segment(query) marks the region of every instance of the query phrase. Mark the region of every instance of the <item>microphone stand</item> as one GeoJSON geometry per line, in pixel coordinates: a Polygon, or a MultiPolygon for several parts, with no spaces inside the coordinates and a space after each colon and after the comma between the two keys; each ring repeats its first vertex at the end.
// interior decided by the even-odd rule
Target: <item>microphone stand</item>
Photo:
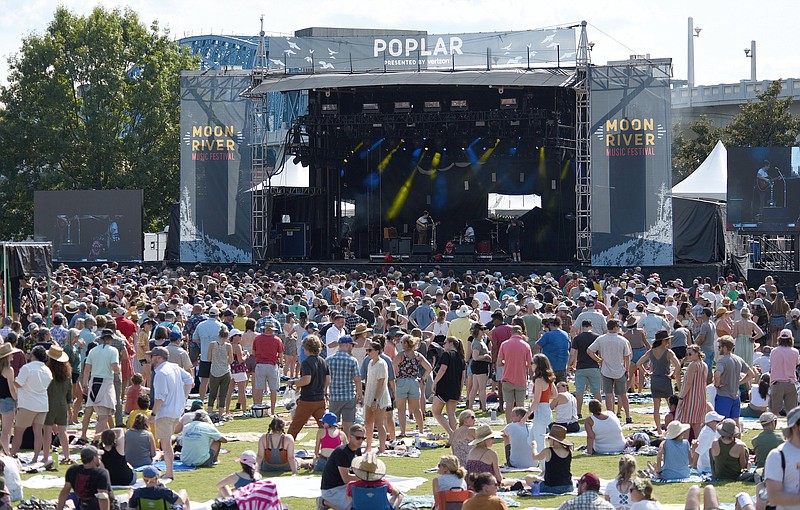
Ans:
{"type": "Polygon", "coordinates": [[[776,169],[779,175],[784,187],[783,192],[783,208],[785,209],[787,206],[787,185],[786,180],[781,171],[776,167],[776,169]]]}

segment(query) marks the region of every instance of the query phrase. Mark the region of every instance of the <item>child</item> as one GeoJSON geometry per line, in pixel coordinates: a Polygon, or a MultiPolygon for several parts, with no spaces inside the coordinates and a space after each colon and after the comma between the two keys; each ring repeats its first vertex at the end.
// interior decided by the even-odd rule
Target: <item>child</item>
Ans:
{"type": "Polygon", "coordinates": [[[516,468],[529,468],[534,465],[532,457],[533,451],[530,446],[532,438],[532,431],[533,427],[527,423],[527,412],[525,408],[517,407],[511,410],[510,416],[511,422],[507,424],[502,433],[505,444],[506,456],[506,463],[510,466],[516,468]]]}
{"type": "MultiPolygon", "coordinates": [[[[134,422],[137,415],[143,415],[149,419],[151,412],[149,408],[150,406],[150,400],[149,395],[143,394],[138,396],[137,400],[136,400],[138,408],[134,410],[130,413],[126,424],[127,428],[132,428],[134,422]]],[[[154,425],[152,423],[149,430],[155,435],[154,425]]]]}
{"type": "Polygon", "coordinates": [[[125,413],[130,414],[138,408],[138,398],[143,392],[146,396],[150,390],[143,386],[144,377],[140,374],[133,374],[131,381],[131,386],[126,390],[125,405],[125,413]]]}
{"type": "MultiPolygon", "coordinates": [[[[549,434],[545,436],[549,441],[550,446],[538,453],[536,442],[532,440],[532,461],[544,462],[544,480],[540,487],[541,492],[549,494],[563,494],[572,492],[574,488],[571,472],[572,448],[573,444],[566,441],[567,429],[561,425],[553,424],[549,434]]],[[[533,480],[533,476],[528,476],[525,481],[530,485],[533,480]]]]}
{"type": "Polygon", "coordinates": [[[664,424],[665,430],[669,423],[675,419],[675,415],[679,401],[679,397],[677,395],[673,395],[668,398],[668,405],[669,411],[664,419],[664,424]]]}
{"type": "Polygon", "coordinates": [[[347,438],[343,431],[337,427],[338,419],[335,413],[327,412],[322,416],[321,420],[324,428],[318,429],[314,454],[314,460],[312,464],[314,471],[323,472],[328,458],[338,446],[347,443],[347,438]]]}

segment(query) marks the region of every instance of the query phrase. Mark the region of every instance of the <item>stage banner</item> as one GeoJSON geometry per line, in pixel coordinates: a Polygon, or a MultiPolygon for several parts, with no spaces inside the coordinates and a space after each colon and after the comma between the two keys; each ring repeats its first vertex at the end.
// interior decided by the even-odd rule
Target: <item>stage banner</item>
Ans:
{"type": "Polygon", "coordinates": [[[180,262],[227,263],[250,263],[252,259],[251,224],[251,202],[248,190],[251,186],[249,102],[239,94],[252,84],[248,73],[202,75],[196,72],[184,72],[181,76],[181,166],[180,201],[180,262]]]}
{"type": "Polygon", "coordinates": [[[627,64],[590,68],[591,128],[592,264],[598,266],[673,265],[673,225],[671,195],[671,100],[670,91],[671,61],[661,58],[657,63],[638,61],[632,65],[627,64]]]}
{"type": "Polygon", "coordinates": [[[575,66],[576,40],[574,28],[559,28],[546,30],[429,35],[387,35],[340,37],[269,37],[269,70],[298,70],[306,72],[364,72],[380,70],[469,69],[542,67],[557,65],[575,66]]]}

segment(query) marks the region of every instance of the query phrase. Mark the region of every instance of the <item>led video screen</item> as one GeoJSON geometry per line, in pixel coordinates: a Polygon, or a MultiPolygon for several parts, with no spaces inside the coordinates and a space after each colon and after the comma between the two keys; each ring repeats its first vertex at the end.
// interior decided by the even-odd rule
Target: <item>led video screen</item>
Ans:
{"type": "Polygon", "coordinates": [[[143,190],[70,190],[66,191],[34,191],[34,240],[39,241],[51,241],[53,246],[52,255],[53,261],[76,262],[105,261],[140,262],[143,257],[143,190]]]}
{"type": "Polygon", "coordinates": [[[782,233],[794,230],[800,230],[800,147],[750,147],[744,148],[732,147],[727,149],[728,170],[727,177],[727,222],[729,230],[770,233],[782,233]]]}

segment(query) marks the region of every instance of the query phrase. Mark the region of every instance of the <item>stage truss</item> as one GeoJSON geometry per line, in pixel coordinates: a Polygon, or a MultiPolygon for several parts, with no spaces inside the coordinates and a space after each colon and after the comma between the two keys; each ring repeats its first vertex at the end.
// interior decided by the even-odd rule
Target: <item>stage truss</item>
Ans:
{"type": "Polygon", "coordinates": [[[578,47],[575,90],[576,94],[576,218],[576,257],[579,262],[588,263],[591,259],[591,212],[592,208],[591,191],[590,121],[590,89],[589,84],[590,48],[586,31],[586,21],[581,24],[580,37],[578,47]]]}

